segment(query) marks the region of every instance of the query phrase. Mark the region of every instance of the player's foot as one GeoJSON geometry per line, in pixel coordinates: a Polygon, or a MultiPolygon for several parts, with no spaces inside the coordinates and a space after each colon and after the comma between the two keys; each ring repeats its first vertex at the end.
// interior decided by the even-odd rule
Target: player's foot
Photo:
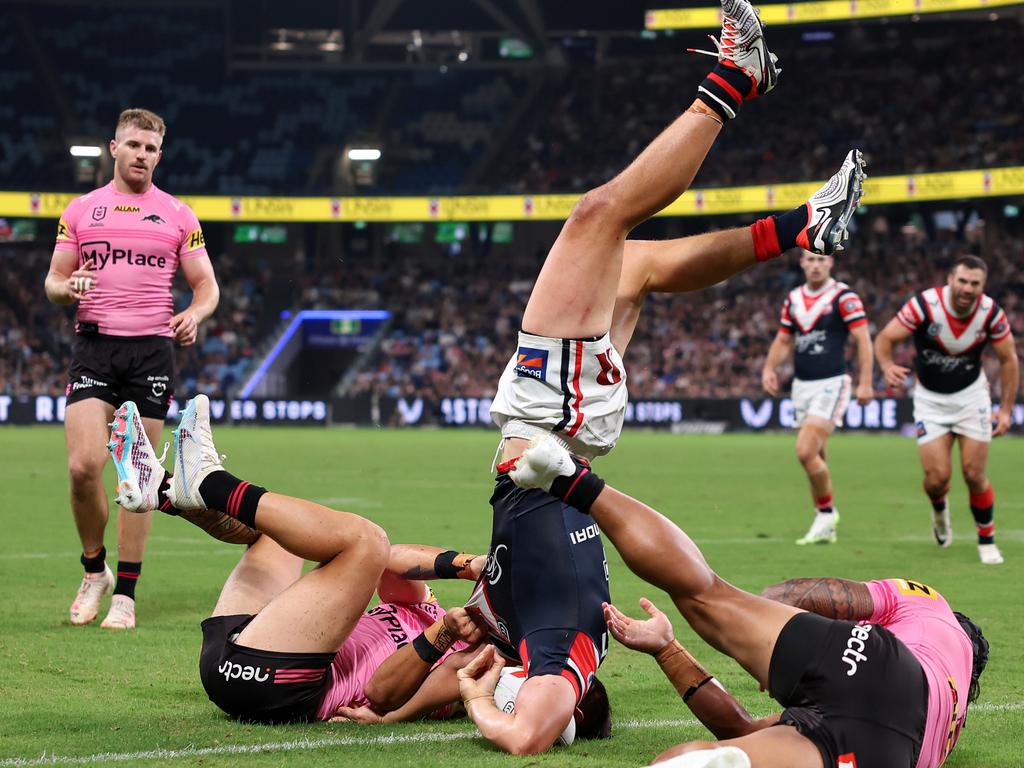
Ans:
{"type": "Polygon", "coordinates": [[[978,544],[978,550],[981,564],[992,565],[1004,564],[1004,559],[997,545],[993,543],[989,544],[978,544]]]}
{"type": "Polygon", "coordinates": [[[742,94],[744,100],[765,94],[775,87],[781,69],[777,67],[778,57],[767,49],[764,34],[764,25],[752,5],[746,0],[721,0],[722,12],[722,27],[719,39],[709,35],[717,51],[690,50],[694,52],[716,57],[722,64],[742,70],[753,81],[751,93],[742,94]]]}
{"type": "Polygon", "coordinates": [[[104,571],[100,573],[88,573],[84,574],[80,587],[70,607],[70,623],[77,626],[89,624],[97,617],[100,603],[103,597],[112,591],[114,584],[114,577],[110,567],[104,564],[104,571]]]}
{"type": "Polygon", "coordinates": [[[118,594],[113,596],[110,608],[106,617],[101,624],[101,628],[108,629],[134,629],[136,625],[135,616],[135,600],[125,595],[118,594]]]}
{"type": "Polygon", "coordinates": [[[162,457],[157,457],[146,433],[135,402],[128,401],[122,404],[115,412],[113,421],[110,425],[112,430],[108,445],[118,477],[115,501],[128,511],[140,513],[159,508],[158,492],[165,473],[162,463],[167,451],[166,443],[162,457]]]}
{"type": "Polygon", "coordinates": [[[548,435],[541,435],[531,439],[529,446],[516,461],[508,475],[518,487],[539,489],[550,492],[552,484],[558,477],[571,477],[577,472],[578,466],[569,452],[552,437],[548,435]]]}
{"type": "Polygon", "coordinates": [[[863,183],[866,178],[864,158],[860,150],[853,149],[848,153],[841,167],[806,203],[808,218],[807,224],[796,237],[797,245],[813,253],[829,255],[844,248],[842,243],[848,239],[848,225],[863,195],[863,183]]]}
{"type": "Polygon", "coordinates": [[[751,762],[748,756],[742,749],[730,746],[711,749],[704,749],[683,754],[655,764],[648,768],[751,768],[751,762]]]}
{"type": "Polygon", "coordinates": [[[174,432],[174,446],[175,450],[174,473],[167,495],[174,507],[180,510],[206,509],[206,505],[200,496],[199,487],[203,480],[212,472],[224,469],[221,463],[222,457],[218,454],[213,441],[209,417],[209,398],[201,394],[189,401],[181,414],[178,428],[174,432]]]}
{"type": "Polygon", "coordinates": [[[825,544],[835,543],[837,539],[836,528],[840,518],[837,510],[830,513],[817,513],[807,533],[801,538],[796,541],[796,545],[825,544]]]}
{"type": "Polygon", "coordinates": [[[934,537],[938,545],[943,548],[947,548],[952,544],[953,534],[949,506],[948,501],[946,501],[942,510],[932,510],[932,529],[934,537]]]}

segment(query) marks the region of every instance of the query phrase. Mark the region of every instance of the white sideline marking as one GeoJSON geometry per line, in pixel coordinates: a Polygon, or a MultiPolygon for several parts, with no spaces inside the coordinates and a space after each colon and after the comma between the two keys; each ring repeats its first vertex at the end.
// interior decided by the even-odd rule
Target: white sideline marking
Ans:
{"type": "MultiPolygon", "coordinates": [[[[224,745],[213,747],[188,747],[177,749],[161,749],[119,753],[111,752],[80,756],[44,755],[37,757],[13,757],[0,759],[0,768],[29,768],[33,766],[68,765],[149,760],[170,760],[218,755],[254,754],[355,746],[368,747],[396,744],[441,743],[477,738],[480,734],[475,729],[451,733],[418,733],[399,735],[393,733],[383,736],[357,737],[347,736],[297,739],[289,741],[241,745],[224,745]]],[[[617,728],[630,730],[654,728],[696,726],[699,721],[691,719],[630,720],[616,723],[617,728]]],[[[1024,710],[1024,701],[998,704],[979,704],[971,707],[971,711],[1001,712],[1024,710]]]]}

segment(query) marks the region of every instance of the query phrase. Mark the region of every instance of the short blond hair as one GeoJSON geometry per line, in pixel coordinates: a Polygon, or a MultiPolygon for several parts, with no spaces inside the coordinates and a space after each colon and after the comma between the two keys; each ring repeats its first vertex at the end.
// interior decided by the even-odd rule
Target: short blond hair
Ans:
{"type": "Polygon", "coordinates": [[[165,133],[166,128],[164,120],[158,115],[150,110],[139,108],[130,108],[120,112],[116,128],[115,135],[125,127],[133,126],[142,130],[154,131],[162,137],[165,133]]]}

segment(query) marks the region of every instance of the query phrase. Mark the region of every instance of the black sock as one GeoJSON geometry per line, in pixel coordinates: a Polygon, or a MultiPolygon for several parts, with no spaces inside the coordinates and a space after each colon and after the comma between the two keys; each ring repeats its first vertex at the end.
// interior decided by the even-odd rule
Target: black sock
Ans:
{"type": "Polygon", "coordinates": [[[158,491],[158,507],[160,511],[172,516],[177,516],[181,511],[172,505],[170,500],[167,495],[167,491],[170,486],[172,479],[172,475],[165,471],[164,476],[158,491]]]}
{"type": "Polygon", "coordinates": [[[88,557],[83,553],[80,559],[86,573],[103,573],[105,566],[105,560],[106,552],[105,545],[95,557],[88,557]]]}
{"type": "Polygon", "coordinates": [[[559,476],[552,482],[550,493],[583,513],[588,514],[592,505],[605,486],[605,481],[594,473],[586,462],[576,457],[572,457],[576,467],[576,471],[571,477],[559,476]]]}
{"type": "Polygon", "coordinates": [[[775,225],[779,248],[783,252],[800,244],[806,247],[806,237],[803,243],[798,243],[798,238],[808,223],[808,215],[807,205],[804,204],[785,213],[772,215],[775,225]]]}
{"type": "Polygon", "coordinates": [[[255,529],[255,517],[259,500],[267,492],[265,488],[253,485],[236,477],[225,471],[214,471],[200,483],[199,493],[208,508],[221,511],[255,529]]]}
{"type": "Polygon", "coordinates": [[[944,496],[941,500],[932,499],[931,502],[934,512],[944,512],[946,505],[946,501],[944,496]]]}
{"type": "Polygon", "coordinates": [[[728,66],[719,62],[700,84],[697,97],[724,120],[735,118],[743,101],[754,94],[754,82],[746,73],[734,66],[728,66]]]}
{"type": "Polygon", "coordinates": [[[128,562],[119,560],[117,566],[117,579],[113,594],[126,596],[134,600],[135,596],[135,588],[141,572],[142,562],[128,562]]]}

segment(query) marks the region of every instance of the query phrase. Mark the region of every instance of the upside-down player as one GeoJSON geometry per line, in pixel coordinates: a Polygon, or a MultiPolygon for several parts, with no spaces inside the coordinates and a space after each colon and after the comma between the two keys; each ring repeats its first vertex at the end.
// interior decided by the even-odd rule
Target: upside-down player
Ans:
{"type": "Polygon", "coordinates": [[[774,56],[768,52],[759,20],[747,0],[725,0],[717,64],[698,89],[697,99],[618,176],[580,198],[547,256],[524,313],[517,348],[502,376],[490,413],[502,431],[501,463],[491,501],[494,512],[488,566],[469,605],[486,620],[496,646],[527,670],[528,678],[519,691],[514,714],[501,713],[473,675],[483,674],[483,662],[461,672],[463,701],[483,735],[500,748],[517,754],[542,752],[552,745],[594,685],[595,673],[606,651],[606,629],[601,608],[608,589],[601,533],[578,509],[536,491],[517,489],[507,475],[508,461],[518,456],[532,436],[551,433],[582,456],[593,457],[611,451],[621,432],[627,397],[622,359],[648,293],[700,290],[795,246],[800,238],[818,251],[830,253],[846,238],[846,227],[860,197],[863,175],[859,153],[851,151],[839,172],[811,198],[815,204],[757,221],[753,226],[664,242],[629,241],[628,231],[675,200],[687,188],[726,121],[735,117],[743,101],[773,89],[777,74],[774,56]]]}
{"type": "Polygon", "coordinates": [[[953,443],[959,442],[962,473],[969,490],[969,505],[976,524],[979,557],[983,564],[1001,565],[1003,557],[995,542],[994,493],[986,471],[990,440],[1008,432],[1019,383],[1019,365],[1010,325],[1002,308],[983,292],[987,275],[986,262],[975,256],[962,256],[954,261],[945,286],[927,289],[911,298],[876,337],[876,355],[890,387],[902,388],[910,371],[894,362],[892,353],[893,345],[913,336],[916,349],[915,366],[917,381],[913,395],[919,457],[924,471],[924,489],[932,504],[932,531],[940,548],[951,545],[952,533],[948,497],[953,443]],[[1000,364],[1001,405],[993,431],[990,386],[981,364],[981,353],[988,342],[992,343],[1000,364]]]}
{"type": "MultiPolygon", "coordinates": [[[[727,583],[710,569],[699,549],[675,523],[644,504],[606,485],[584,462],[574,458],[550,436],[536,437],[509,475],[519,487],[542,489],[589,512],[635,573],[668,594],[693,629],[710,645],[733,658],[786,709],[780,714],[754,721],[720,686],[708,685],[712,677],[672,638],[670,622],[648,600],[641,603],[651,618],[642,622],[631,620],[611,605],[605,607],[610,632],[628,647],[652,652],[691,710],[724,742],[688,741],[663,754],[673,768],[837,768],[881,766],[888,768],[938,768],[955,745],[988,658],[988,646],[979,627],[964,615],[954,613],[939,592],[918,582],[900,579],[862,583],[835,579],[796,579],[766,590],[771,599],[752,595],[727,583]]],[[[458,674],[492,677],[498,664],[484,651],[458,674]]]]}

